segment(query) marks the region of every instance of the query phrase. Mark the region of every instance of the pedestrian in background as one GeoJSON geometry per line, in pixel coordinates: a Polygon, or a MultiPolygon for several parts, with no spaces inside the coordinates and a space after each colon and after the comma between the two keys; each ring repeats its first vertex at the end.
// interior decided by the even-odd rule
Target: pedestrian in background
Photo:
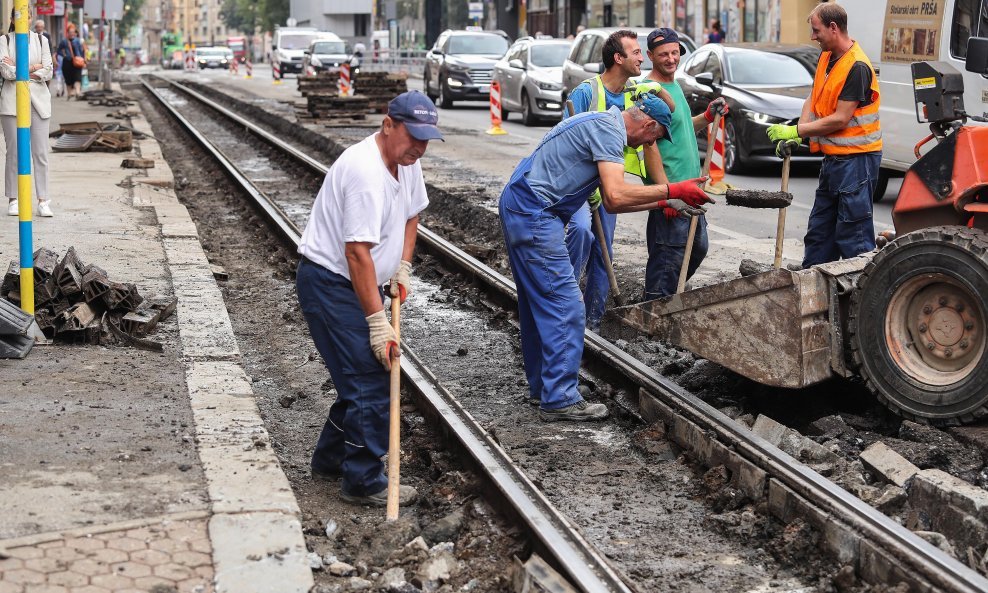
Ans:
{"type": "Polygon", "coordinates": [[[36,33],[45,37],[48,43],[49,48],[52,50],[52,59],[53,65],[55,62],[55,52],[54,50],[55,46],[52,41],[50,34],[45,30],[46,26],[44,20],[39,19],[34,22],[34,28],[36,33]]]}
{"type": "MultiPolygon", "coordinates": [[[[647,36],[648,55],[653,65],[652,69],[638,84],[638,90],[664,89],[671,97],[675,105],[670,132],[671,142],[660,144],[661,162],[669,182],[676,182],[698,177],[701,171],[696,134],[710,125],[719,106],[727,113],[727,105],[722,97],[710,102],[703,113],[693,116],[683,91],[674,78],[684,49],[675,30],[668,28],[658,28],[647,36]]],[[[645,301],[674,294],[678,287],[678,279],[684,258],[689,232],[690,220],[671,209],[649,211],[646,229],[648,256],[645,274],[645,301]]],[[[687,279],[693,275],[705,257],[708,249],[707,223],[704,216],[698,222],[689,264],[687,270],[687,279]]]]}
{"type": "Polygon", "coordinates": [[[718,19],[714,19],[711,23],[709,32],[707,35],[707,43],[723,43],[725,38],[720,21],[718,19]]]}
{"type": "MultiPolygon", "coordinates": [[[[28,32],[28,59],[30,106],[30,136],[34,195],[39,199],[38,216],[53,217],[48,190],[48,175],[49,127],[51,115],[51,97],[47,82],[52,78],[53,66],[51,58],[52,52],[45,37],[34,32],[28,32]]],[[[8,199],[8,215],[18,216],[17,190],[18,186],[18,166],[16,79],[16,47],[14,31],[14,15],[12,10],[9,32],[0,40],[0,75],[3,81],[0,90],[0,121],[6,142],[5,175],[5,192],[8,199]]]]}
{"type": "Polygon", "coordinates": [[[825,3],[817,6],[810,14],[811,39],[818,42],[823,51],[818,62],[811,94],[805,102],[797,125],[773,124],[766,132],[773,142],[792,142],[798,145],[804,137],[809,137],[811,151],[824,153],[819,178],[819,183],[804,239],[803,268],[843,258],[851,258],[874,249],[876,245],[873,221],[873,195],[877,188],[882,151],[882,134],[879,120],[880,84],[871,63],[857,42],[849,38],[847,30],[847,14],[844,8],[834,3],[825,3]]]}
{"type": "Polygon", "coordinates": [[[65,36],[58,45],[56,53],[61,58],[62,66],[62,72],[67,88],[67,100],[78,99],[81,95],[82,71],[86,66],[85,48],[78,37],[75,25],[70,23],[66,26],[65,36]]]}
{"type": "MultiPolygon", "coordinates": [[[[389,295],[404,301],[410,293],[411,262],[417,234],[418,214],[429,204],[420,163],[430,140],[441,139],[435,105],[423,93],[411,90],[393,99],[379,131],[344,151],[330,169],[317,196],[299,246],[301,258],[297,274],[297,294],[312,337],[330,373],[337,393],[310,463],[313,479],[330,480],[342,475],[342,498],[351,502],[384,506],[387,499],[387,480],[381,458],[388,450],[388,431],[391,359],[398,351],[397,337],[385,314],[381,285],[391,280],[398,290],[389,295]]],[[[413,487],[401,485],[399,504],[412,503],[417,493],[413,487]]]]}

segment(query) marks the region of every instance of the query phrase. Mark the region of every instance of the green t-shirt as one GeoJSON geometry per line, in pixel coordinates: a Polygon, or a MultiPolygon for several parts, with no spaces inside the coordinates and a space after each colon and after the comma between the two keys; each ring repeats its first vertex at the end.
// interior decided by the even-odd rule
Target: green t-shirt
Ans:
{"type": "MultiPolygon", "coordinates": [[[[660,139],[657,143],[662,159],[664,170],[670,182],[674,183],[700,176],[701,168],[698,153],[698,146],[692,120],[690,107],[680,86],[674,82],[667,83],[655,81],[644,80],[638,84],[636,88],[646,90],[659,84],[668,91],[673,99],[677,109],[672,115],[671,143],[660,139]]],[[[651,184],[647,178],[645,184],[651,184]]]]}

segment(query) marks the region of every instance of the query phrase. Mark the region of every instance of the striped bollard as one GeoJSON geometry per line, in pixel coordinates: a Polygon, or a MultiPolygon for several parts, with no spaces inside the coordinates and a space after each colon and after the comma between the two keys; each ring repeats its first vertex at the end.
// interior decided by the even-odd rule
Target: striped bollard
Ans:
{"type": "Polygon", "coordinates": [[[350,75],[350,64],[345,63],[340,65],[338,87],[338,95],[342,97],[349,97],[352,93],[352,89],[350,75]]]}
{"type": "Polygon", "coordinates": [[[35,314],[33,239],[32,214],[32,184],[31,139],[30,131],[31,121],[31,103],[28,64],[29,52],[28,35],[29,25],[28,0],[15,0],[15,79],[17,167],[17,194],[19,219],[20,303],[22,310],[31,315],[35,314]]]}
{"type": "Polygon", "coordinates": [[[281,81],[282,76],[280,63],[276,60],[271,63],[273,78],[273,84],[281,84],[282,80],[281,81]]]}
{"type": "Polygon", "coordinates": [[[725,195],[729,186],[724,182],[725,172],[725,151],[726,145],[725,140],[726,136],[725,131],[725,117],[719,117],[719,123],[717,127],[710,126],[708,130],[708,142],[713,142],[713,151],[710,158],[709,177],[703,187],[705,192],[717,195],[725,195]]]}
{"type": "Polygon", "coordinates": [[[501,126],[501,99],[499,82],[493,81],[490,88],[490,104],[491,128],[485,132],[489,135],[506,135],[507,133],[501,126]]]}
{"type": "Polygon", "coordinates": [[[252,64],[249,58],[247,58],[245,62],[245,79],[252,79],[252,64]]]}
{"type": "Polygon", "coordinates": [[[230,71],[231,75],[236,76],[238,75],[239,71],[238,61],[235,57],[231,62],[230,67],[230,71]]]}
{"type": "Polygon", "coordinates": [[[193,71],[196,69],[195,58],[195,51],[194,47],[188,48],[185,53],[185,71],[193,71]]]}

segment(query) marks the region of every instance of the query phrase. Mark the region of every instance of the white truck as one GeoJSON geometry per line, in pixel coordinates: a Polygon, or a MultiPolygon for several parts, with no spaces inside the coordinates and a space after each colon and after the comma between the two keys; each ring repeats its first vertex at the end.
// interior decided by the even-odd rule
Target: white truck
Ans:
{"type": "Polygon", "coordinates": [[[312,41],[327,34],[319,32],[316,28],[308,27],[277,27],[273,33],[271,54],[272,76],[276,79],[282,79],[286,73],[302,73],[304,53],[312,41]]]}
{"type": "Polygon", "coordinates": [[[883,152],[881,176],[875,200],[880,200],[885,192],[889,177],[899,175],[917,160],[914,149],[918,140],[929,134],[928,124],[918,123],[910,64],[919,61],[945,61],[964,75],[964,104],[971,115],[988,116],[988,81],[984,75],[964,70],[968,37],[988,37],[988,0],[836,0],[848,12],[848,28],[850,36],[857,41],[874,66],[879,79],[881,96],[880,117],[883,136],[883,152]]]}

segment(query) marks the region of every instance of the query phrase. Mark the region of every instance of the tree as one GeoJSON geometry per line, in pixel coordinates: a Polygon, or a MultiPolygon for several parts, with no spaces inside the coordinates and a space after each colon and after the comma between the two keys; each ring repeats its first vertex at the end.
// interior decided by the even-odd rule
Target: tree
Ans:
{"type": "Polygon", "coordinates": [[[275,25],[284,25],[289,15],[289,0],[224,0],[221,8],[220,15],[228,27],[239,30],[248,34],[253,34],[257,26],[265,31],[273,31],[275,25]]]}
{"type": "Polygon", "coordinates": [[[141,20],[141,16],[144,0],[129,0],[124,8],[124,12],[122,17],[118,24],[118,28],[117,33],[120,39],[124,39],[129,36],[132,28],[141,20]]]}

